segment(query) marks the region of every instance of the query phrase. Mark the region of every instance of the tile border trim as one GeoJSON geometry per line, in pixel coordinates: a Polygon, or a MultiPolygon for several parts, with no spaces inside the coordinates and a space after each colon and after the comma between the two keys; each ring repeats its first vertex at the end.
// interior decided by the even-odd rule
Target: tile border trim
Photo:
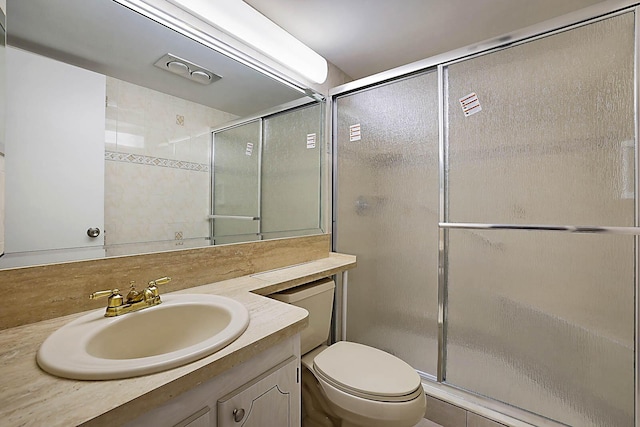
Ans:
{"type": "Polygon", "coordinates": [[[113,161],[162,167],[173,168],[199,172],[204,172],[208,173],[210,169],[208,164],[191,162],[186,161],[162,158],[130,153],[125,153],[114,151],[105,150],[105,161],[113,161]]]}

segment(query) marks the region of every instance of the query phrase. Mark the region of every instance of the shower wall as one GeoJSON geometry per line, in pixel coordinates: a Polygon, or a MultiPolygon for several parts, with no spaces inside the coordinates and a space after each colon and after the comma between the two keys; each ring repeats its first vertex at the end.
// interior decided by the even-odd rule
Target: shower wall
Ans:
{"type": "Polygon", "coordinates": [[[427,376],[437,377],[452,390],[461,390],[564,424],[580,426],[634,426],[636,241],[635,236],[535,230],[541,226],[634,227],[637,223],[635,208],[636,145],[635,104],[635,13],[627,12],[501,49],[442,65],[440,82],[435,70],[337,96],[334,142],[336,151],[335,250],[357,255],[359,267],[349,274],[348,339],[372,345],[398,355],[427,376]],[[442,340],[438,341],[438,313],[443,317],[442,340]],[[438,245],[443,273],[438,284],[438,245]],[[496,223],[511,229],[481,229],[496,223]],[[438,112],[442,117],[441,135],[438,128],[438,112]],[[439,216],[444,219],[439,240],[439,216]],[[440,148],[442,175],[438,174],[440,148]]]}

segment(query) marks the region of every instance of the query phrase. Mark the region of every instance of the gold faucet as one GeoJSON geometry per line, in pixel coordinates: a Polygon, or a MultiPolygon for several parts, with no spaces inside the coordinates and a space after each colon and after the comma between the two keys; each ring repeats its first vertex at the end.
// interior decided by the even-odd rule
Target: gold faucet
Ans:
{"type": "Polygon", "coordinates": [[[118,289],[108,290],[95,292],[89,296],[92,299],[96,299],[108,297],[108,302],[105,314],[105,317],[112,317],[140,310],[160,304],[162,302],[156,286],[165,284],[171,281],[171,277],[163,277],[149,282],[147,287],[141,292],[135,290],[135,282],[130,282],[130,289],[126,297],[123,297],[118,289]]]}

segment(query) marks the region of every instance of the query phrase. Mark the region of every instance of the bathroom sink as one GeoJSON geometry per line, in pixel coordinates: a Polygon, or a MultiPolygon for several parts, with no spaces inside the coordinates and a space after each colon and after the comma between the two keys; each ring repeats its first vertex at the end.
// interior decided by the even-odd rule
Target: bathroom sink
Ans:
{"type": "Polygon", "coordinates": [[[162,304],[135,312],[109,318],[104,317],[104,309],[96,310],[76,319],[57,330],[46,339],[37,352],[37,363],[44,370],[54,375],[66,378],[85,380],[121,379],[163,371],[183,365],[214,353],[231,343],[245,331],[249,323],[249,313],[245,306],[234,300],[223,296],[199,294],[162,295],[162,304]]]}

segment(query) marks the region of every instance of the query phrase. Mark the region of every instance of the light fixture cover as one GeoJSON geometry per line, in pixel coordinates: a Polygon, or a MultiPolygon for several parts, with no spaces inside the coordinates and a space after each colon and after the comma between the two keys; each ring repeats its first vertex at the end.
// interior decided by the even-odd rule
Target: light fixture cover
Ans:
{"type": "Polygon", "coordinates": [[[168,52],[168,54],[166,54],[154,63],[155,66],[166,71],[169,71],[175,74],[195,82],[206,85],[221,79],[222,77],[205,68],[190,61],[181,58],[168,52]]]}
{"type": "Polygon", "coordinates": [[[241,0],[169,0],[172,2],[188,10],[228,34],[260,51],[290,69],[316,83],[322,84],[327,79],[327,61],[322,57],[270,20],[241,0]]]}
{"type": "Polygon", "coordinates": [[[173,60],[166,63],[166,68],[170,71],[176,74],[187,74],[189,71],[189,67],[185,64],[182,62],[173,60]]]}

